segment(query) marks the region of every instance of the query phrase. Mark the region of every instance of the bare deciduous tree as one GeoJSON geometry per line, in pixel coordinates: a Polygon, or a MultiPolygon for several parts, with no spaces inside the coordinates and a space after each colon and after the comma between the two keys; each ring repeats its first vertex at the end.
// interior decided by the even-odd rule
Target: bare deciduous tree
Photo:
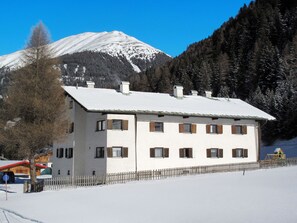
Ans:
{"type": "Polygon", "coordinates": [[[48,147],[56,140],[62,139],[65,136],[68,123],[63,90],[61,86],[60,75],[56,60],[52,58],[53,56],[49,47],[49,38],[46,29],[42,23],[39,23],[33,30],[31,37],[23,54],[23,62],[22,67],[14,72],[11,81],[7,94],[4,98],[1,117],[0,136],[0,143],[4,145],[8,149],[13,150],[18,156],[29,160],[30,166],[31,183],[34,191],[36,183],[36,176],[35,159],[38,157],[40,149],[48,147]]]}

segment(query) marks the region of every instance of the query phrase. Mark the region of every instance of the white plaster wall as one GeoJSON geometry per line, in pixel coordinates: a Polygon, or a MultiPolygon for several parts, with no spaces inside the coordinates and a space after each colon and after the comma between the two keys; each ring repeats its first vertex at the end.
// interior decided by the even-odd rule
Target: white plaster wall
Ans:
{"type": "MultiPolygon", "coordinates": [[[[71,134],[67,134],[66,138],[59,142],[58,141],[54,142],[53,147],[53,152],[52,161],[53,163],[52,168],[53,172],[52,173],[53,177],[66,176],[67,176],[68,170],[70,170],[70,174],[72,174],[73,168],[73,158],[69,159],[65,158],[65,148],[73,148],[74,133],[71,134]],[[64,148],[64,153],[63,158],[57,158],[56,156],[56,152],[57,148],[64,148]],[[60,170],[60,175],[58,175],[58,170],[60,170]]],[[[73,108],[67,110],[69,118],[69,120],[73,121],[74,119],[75,109],[77,105],[73,102],[73,108]]],[[[70,97],[66,97],[65,99],[67,107],[68,109],[69,102],[71,99],[70,97]]]]}
{"type": "Polygon", "coordinates": [[[86,152],[84,157],[82,157],[85,161],[85,165],[84,174],[90,176],[92,175],[93,171],[95,171],[95,175],[104,175],[106,172],[106,159],[107,153],[106,148],[107,140],[107,130],[101,131],[96,131],[96,125],[97,121],[106,120],[106,115],[102,115],[101,113],[87,113],[86,124],[86,137],[85,148],[86,148],[85,152],[86,152]],[[96,147],[104,147],[104,158],[95,158],[95,151],[96,147]]]}
{"type": "Polygon", "coordinates": [[[128,120],[128,130],[107,130],[107,147],[112,147],[117,146],[124,147],[128,147],[128,157],[126,158],[107,158],[107,173],[109,173],[135,171],[135,122],[134,115],[108,114],[106,119],[115,119],[128,120]]]}
{"type": "Polygon", "coordinates": [[[246,120],[235,121],[232,119],[223,119],[213,120],[210,118],[199,118],[191,117],[183,120],[183,117],[173,116],[158,117],[157,115],[137,115],[137,158],[138,170],[143,170],[164,168],[187,167],[191,166],[210,165],[234,163],[247,162],[257,162],[256,133],[256,121],[246,120]],[[150,149],[155,147],[160,147],[169,148],[169,158],[150,158],[150,149]],[[179,133],[179,123],[197,123],[197,133],[192,134],[188,133],[179,133]],[[206,134],[206,124],[223,124],[223,134],[206,134]],[[219,148],[223,149],[223,158],[206,158],[206,148],[219,148]],[[149,125],[150,121],[157,121],[164,122],[164,132],[149,132],[149,125]],[[244,148],[248,149],[248,158],[232,158],[232,148],[244,148]],[[231,134],[231,125],[236,125],[247,125],[247,135],[237,135],[231,134]],[[193,148],[193,158],[179,158],[179,148],[193,148]]]}

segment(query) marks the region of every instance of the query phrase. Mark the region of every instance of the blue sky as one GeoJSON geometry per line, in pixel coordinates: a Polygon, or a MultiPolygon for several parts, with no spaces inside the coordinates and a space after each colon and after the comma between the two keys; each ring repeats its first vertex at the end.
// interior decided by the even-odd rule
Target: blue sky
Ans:
{"type": "Polygon", "coordinates": [[[33,0],[4,0],[0,2],[1,11],[0,16],[0,55],[5,55],[24,48],[33,26],[42,21],[50,31],[52,42],[68,36],[85,32],[97,32],[118,30],[149,44],[173,56],[181,54],[190,44],[206,38],[210,35],[226,21],[231,17],[236,15],[241,7],[244,3],[249,4],[252,0],[121,0],[107,0],[103,1],[99,0],[53,0],[49,1],[33,0]]]}

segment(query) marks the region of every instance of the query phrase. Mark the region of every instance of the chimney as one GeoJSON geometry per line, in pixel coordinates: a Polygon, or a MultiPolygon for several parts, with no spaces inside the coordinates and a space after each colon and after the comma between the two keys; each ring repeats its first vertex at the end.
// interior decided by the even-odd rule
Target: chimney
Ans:
{"type": "Polygon", "coordinates": [[[194,96],[198,96],[198,92],[195,90],[191,90],[191,95],[194,96]]]}
{"type": "Polygon", "coordinates": [[[207,98],[211,98],[212,96],[212,92],[210,91],[205,91],[205,95],[207,98]]]}
{"type": "Polygon", "coordinates": [[[183,86],[180,86],[176,85],[173,87],[173,91],[174,97],[181,99],[182,97],[183,99],[183,86]]]}
{"type": "Polygon", "coordinates": [[[120,91],[122,94],[126,94],[126,95],[130,93],[129,87],[130,83],[126,81],[122,81],[120,85],[120,91]]]}
{"type": "Polygon", "coordinates": [[[86,84],[87,84],[87,88],[94,88],[95,84],[93,81],[87,81],[86,84]]]}

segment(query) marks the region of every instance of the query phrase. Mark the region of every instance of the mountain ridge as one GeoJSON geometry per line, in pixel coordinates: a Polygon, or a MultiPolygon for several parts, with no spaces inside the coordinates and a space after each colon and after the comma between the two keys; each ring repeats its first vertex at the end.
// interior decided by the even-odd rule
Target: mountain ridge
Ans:
{"type": "MultiPolygon", "coordinates": [[[[59,65],[62,75],[62,79],[65,85],[85,85],[85,81],[91,80],[95,82],[96,87],[103,87],[114,88],[119,84],[121,80],[127,80],[129,76],[132,76],[153,66],[160,65],[172,59],[171,57],[160,50],[153,47],[133,37],[129,36],[122,32],[118,31],[110,32],[87,32],[66,37],[54,42],[49,45],[52,51],[53,58],[59,58],[59,65]]],[[[22,67],[22,50],[6,55],[0,57],[0,87],[3,86],[0,90],[2,92],[9,80],[9,73],[13,70],[22,67]]]]}
{"type": "MultiPolygon", "coordinates": [[[[51,49],[54,57],[59,57],[63,55],[84,52],[84,51],[99,52],[108,54],[114,57],[123,56],[130,62],[133,68],[136,72],[140,72],[141,70],[137,65],[133,63],[132,58],[138,58],[146,60],[153,60],[156,54],[163,53],[162,51],[151,46],[133,37],[129,36],[122,32],[118,31],[114,31],[110,32],[86,32],[66,37],[49,44],[49,46],[51,49]]],[[[0,67],[8,66],[12,68],[16,67],[21,64],[21,54],[23,50],[22,50],[9,54],[0,56],[0,67]]],[[[164,54],[169,57],[171,57],[167,54],[164,54]]]]}

